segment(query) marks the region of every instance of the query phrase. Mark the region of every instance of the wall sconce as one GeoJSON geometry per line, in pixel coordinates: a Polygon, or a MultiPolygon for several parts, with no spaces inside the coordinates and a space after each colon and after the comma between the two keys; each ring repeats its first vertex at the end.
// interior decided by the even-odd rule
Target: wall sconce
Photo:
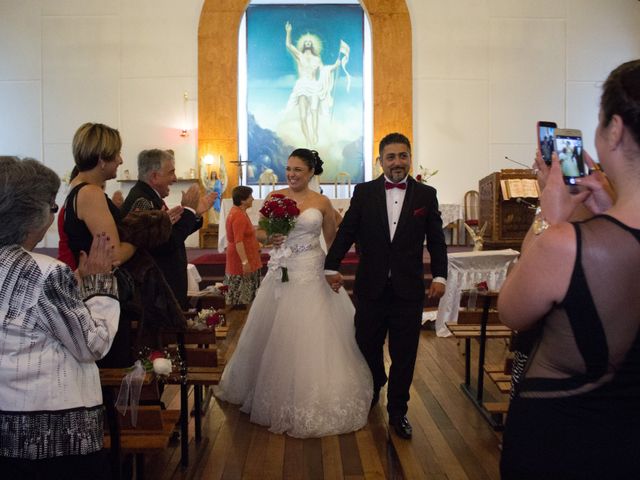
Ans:
{"type": "Polygon", "coordinates": [[[187,126],[187,102],[189,101],[188,92],[185,91],[183,94],[183,128],[181,129],[180,136],[184,138],[188,136],[189,134],[187,126]]]}

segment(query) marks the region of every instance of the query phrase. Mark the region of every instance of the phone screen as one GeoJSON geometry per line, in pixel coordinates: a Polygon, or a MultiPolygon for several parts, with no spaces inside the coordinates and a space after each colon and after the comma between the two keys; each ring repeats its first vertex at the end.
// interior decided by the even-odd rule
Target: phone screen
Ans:
{"type": "Polygon", "coordinates": [[[585,170],[582,151],[583,150],[582,137],[578,135],[561,135],[556,132],[555,145],[564,178],[565,183],[569,185],[576,185],[576,178],[581,177],[585,175],[585,170]]]}
{"type": "Polygon", "coordinates": [[[551,156],[554,150],[554,143],[556,124],[552,122],[538,122],[538,141],[539,147],[542,157],[546,164],[551,165],[551,156]]]}

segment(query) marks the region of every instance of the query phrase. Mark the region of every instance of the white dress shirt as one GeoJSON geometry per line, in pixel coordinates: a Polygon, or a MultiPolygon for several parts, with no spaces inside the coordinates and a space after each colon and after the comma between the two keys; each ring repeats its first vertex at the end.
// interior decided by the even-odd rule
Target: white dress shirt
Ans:
{"type": "MultiPolygon", "coordinates": [[[[396,188],[385,189],[386,195],[386,201],[390,239],[393,240],[402,208],[406,192],[406,189],[396,188]]],[[[407,179],[406,177],[397,184],[406,184],[407,179]]],[[[385,176],[385,181],[392,183],[389,179],[385,176]]]]}
{"type": "MultiPolygon", "coordinates": [[[[386,195],[386,201],[390,239],[393,240],[402,208],[407,189],[395,188],[385,189],[386,195]]],[[[431,281],[438,283],[446,284],[446,280],[442,277],[434,277],[431,281]]],[[[403,180],[396,183],[407,183],[407,176],[403,180]]],[[[388,182],[395,183],[390,181],[385,175],[385,180],[388,182]]]]}

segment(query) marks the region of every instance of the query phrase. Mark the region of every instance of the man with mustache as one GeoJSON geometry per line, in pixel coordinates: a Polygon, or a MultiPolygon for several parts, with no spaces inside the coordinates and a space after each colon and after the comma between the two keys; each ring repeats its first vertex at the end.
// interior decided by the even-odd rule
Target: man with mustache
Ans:
{"type": "Polygon", "coordinates": [[[407,137],[399,133],[391,133],[382,139],[379,146],[379,160],[384,174],[375,180],[356,185],[350,205],[325,260],[325,272],[328,283],[337,292],[344,281],[338,270],[342,259],[354,242],[359,243],[360,259],[356,275],[354,291],[356,299],[355,325],[357,342],[371,370],[374,384],[372,407],[378,402],[380,388],[389,380],[387,409],[391,426],[401,438],[411,438],[412,428],[406,416],[409,396],[419,341],[425,290],[423,264],[423,245],[426,238],[431,261],[431,270],[434,277],[428,292],[429,298],[439,298],[444,294],[447,274],[447,251],[435,189],[417,181],[409,175],[411,164],[411,146],[407,137]],[[389,350],[391,365],[388,379],[384,367],[383,348],[387,332],[389,336],[389,350]]]}

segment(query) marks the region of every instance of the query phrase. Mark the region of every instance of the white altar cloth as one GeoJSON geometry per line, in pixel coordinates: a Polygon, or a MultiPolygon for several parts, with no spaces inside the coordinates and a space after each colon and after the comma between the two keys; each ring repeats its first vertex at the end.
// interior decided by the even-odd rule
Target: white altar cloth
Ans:
{"type": "Polygon", "coordinates": [[[508,268],[517,258],[520,252],[510,249],[503,250],[453,253],[448,254],[448,275],[445,294],[440,300],[436,320],[436,335],[442,337],[446,337],[451,335],[445,323],[457,323],[459,306],[462,290],[471,288],[482,281],[486,281],[490,290],[499,290],[504,282],[508,268]]]}

